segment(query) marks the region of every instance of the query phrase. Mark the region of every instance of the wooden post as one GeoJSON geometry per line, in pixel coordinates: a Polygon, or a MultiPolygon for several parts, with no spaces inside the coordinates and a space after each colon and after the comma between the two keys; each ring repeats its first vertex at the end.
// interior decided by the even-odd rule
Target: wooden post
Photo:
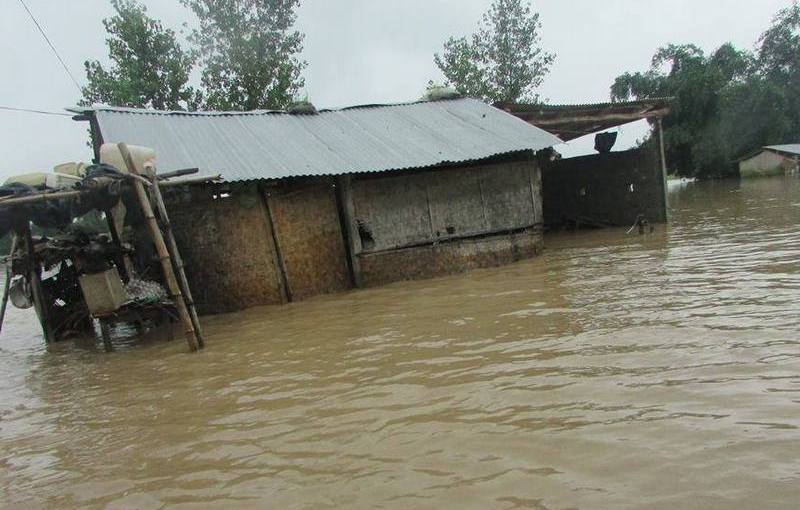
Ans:
{"type": "MultiPolygon", "coordinates": [[[[122,234],[126,212],[126,208],[121,198],[116,205],[104,212],[113,243],[122,248],[122,234]]],[[[122,254],[117,258],[116,262],[119,267],[123,281],[127,283],[136,276],[133,264],[128,254],[122,254]]]]}
{"type": "Polygon", "coordinates": [[[341,199],[343,204],[344,224],[346,230],[347,252],[352,270],[353,282],[356,288],[360,288],[364,286],[363,275],[361,269],[359,255],[362,249],[361,242],[357,222],[355,218],[355,211],[352,190],[352,177],[349,175],[344,175],[339,180],[339,186],[341,189],[341,199]]]}
{"type": "Polygon", "coordinates": [[[17,235],[12,233],[12,241],[8,264],[6,267],[6,272],[4,286],[4,290],[2,299],[2,303],[0,306],[0,331],[2,331],[2,326],[3,324],[9,297],[10,286],[11,280],[13,276],[11,266],[13,263],[13,256],[16,249],[17,241],[17,235]]]}
{"type": "Polygon", "coordinates": [[[185,297],[188,309],[199,345],[202,349],[205,345],[200,323],[191,291],[188,280],[185,273],[183,260],[178,249],[165,204],[160,189],[158,177],[155,176],[155,168],[154,170],[152,191],[154,200],[166,234],[167,245],[174,263],[174,268],[178,278],[178,282],[185,297]]]}
{"type": "Polygon", "coordinates": [[[668,202],[667,167],[665,152],[665,147],[663,131],[662,118],[658,116],[657,121],[657,126],[659,141],[659,152],[663,187],[664,215],[664,221],[667,222],[669,215],[668,202]]]}
{"type": "MultiPolygon", "coordinates": [[[[168,289],[176,307],[183,326],[188,346],[193,351],[197,351],[200,347],[187,306],[173,270],[171,259],[163,237],[156,220],[150,201],[143,184],[140,180],[134,178],[131,182],[134,188],[149,230],[158,254],[168,289]]],[[[118,147],[129,172],[133,175],[139,176],[127,145],[119,142],[118,147]]]]}
{"type": "Polygon", "coordinates": [[[41,266],[35,257],[33,242],[30,225],[26,220],[23,227],[23,232],[29,264],[29,270],[28,277],[31,287],[33,296],[34,306],[41,325],[46,343],[52,343],[55,339],[52,325],[50,321],[49,304],[46,300],[44,291],[41,280],[41,266]]]}
{"type": "Polygon", "coordinates": [[[262,200],[266,211],[267,219],[271,232],[281,280],[287,302],[293,302],[293,296],[289,281],[287,269],[275,221],[270,202],[270,193],[266,189],[263,193],[259,192],[262,196],[262,200]]]}

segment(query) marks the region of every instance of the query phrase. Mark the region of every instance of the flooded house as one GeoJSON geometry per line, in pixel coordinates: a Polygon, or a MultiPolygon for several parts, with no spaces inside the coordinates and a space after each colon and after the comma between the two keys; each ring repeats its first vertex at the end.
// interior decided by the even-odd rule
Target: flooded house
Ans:
{"type": "Polygon", "coordinates": [[[565,142],[597,133],[595,144],[596,154],[570,158],[543,158],[542,165],[543,218],[547,229],[614,226],[628,227],[637,222],[662,223],[667,221],[666,167],[661,120],[670,113],[669,98],[619,102],[571,105],[552,105],[507,103],[496,106],[515,116],[556,135],[565,142]],[[617,134],[602,131],[645,119],[654,127],[654,143],[622,151],[612,151],[617,134]]]}
{"type": "Polygon", "coordinates": [[[741,177],[755,177],[775,175],[796,174],[800,171],[800,144],[789,144],[783,145],[766,146],[753,153],[750,154],[739,161],[739,169],[741,177]]]}
{"type": "Polygon", "coordinates": [[[102,144],[123,142],[155,149],[160,170],[198,168],[201,176],[221,175],[223,183],[204,182],[165,189],[164,197],[197,306],[201,314],[230,311],[257,305],[285,303],[327,293],[508,263],[538,254],[543,244],[542,176],[536,152],[561,143],[559,138],[506,112],[473,99],[459,98],[394,105],[369,105],[334,110],[191,113],[100,107],[79,109],[76,120],[89,121],[97,157],[102,144]]]}

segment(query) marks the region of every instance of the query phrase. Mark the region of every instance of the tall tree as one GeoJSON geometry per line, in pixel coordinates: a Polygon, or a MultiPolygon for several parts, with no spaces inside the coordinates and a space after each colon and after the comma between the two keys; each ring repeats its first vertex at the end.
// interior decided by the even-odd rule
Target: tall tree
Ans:
{"type": "Polygon", "coordinates": [[[445,43],[443,54],[435,54],[435,62],[450,84],[462,94],[491,102],[538,102],[539,98],[535,91],[542,83],[554,60],[554,55],[543,50],[540,37],[541,23],[539,14],[532,10],[530,2],[526,0],[494,0],[489,9],[483,16],[477,32],[468,37],[452,37],[445,43]]]}
{"type": "Polygon", "coordinates": [[[193,109],[199,101],[198,92],[188,85],[190,75],[194,62],[190,53],[182,49],[174,31],[164,28],[160,22],[148,16],[145,7],[134,0],[111,0],[116,13],[112,18],[103,19],[103,23],[108,34],[106,41],[111,65],[105,68],[98,60],[85,61],[85,67],[88,83],[83,89],[82,104],[103,103],[117,106],[142,107],[161,109],[193,109]]]}
{"type": "Polygon", "coordinates": [[[723,176],[731,173],[733,169],[730,163],[732,158],[727,129],[719,123],[726,106],[725,99],[733,88],[740,85],[747,76],[752,57],[727,43],[708,56],[698,47],[692,44],[680,45],[672,44],[659,49],[653,57],[650,68],[647,72],[626,73],[618,77],[611,88],[612,101],[672,97],[671,114],[663,122],[668,161],[672,169],[680,175],[703,177],[723,176]]]}
{"type": "Polygon", "coordinates": [[[780,11],[758,41],[755,54],[739,51],[728,43],[708,57],[695,45],[670,45],[657,51],[649,71],[624,74],[617,78],[611,89],[612,100],[618,100],[672,96],[672,114],[664,120],[666,149],[671,168],[681,175],[704,177],[735,175],[738,158],[762,146],[800,141],[800,16],[800,2],[793,0],[790,6],[780,11]]]}
{"type": "Polygon", "coordinates": [[[205,108],[227,110],[278,109],[287,107],[304,84],[301,73],[307,64],[299,58],[304,37],[300,32],[292,29],[296,19],[295,11],[300,0],[180,0],[198,16],[201,26],[192,33],[192,40],[197,46],[203,67],[202,82],[205,93],[205,108]]]}
{"type": "Polygon", "coordinates": [[[790,138],[794,143],[800,139],[800,2],[794,0],[792,5],[780,11],[775,18],[770,28],[762,34],[758,42],[757,63],[760,76],[769,82],[771,87],[783,89],[787,107],[785,111],[791,119],[788,128],[789,132],[783,135],[790,138]]]}

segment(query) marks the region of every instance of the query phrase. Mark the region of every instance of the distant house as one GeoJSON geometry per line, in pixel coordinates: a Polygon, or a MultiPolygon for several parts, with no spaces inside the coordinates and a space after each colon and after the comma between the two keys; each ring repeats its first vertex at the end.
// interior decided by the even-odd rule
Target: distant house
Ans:
{"type": "Polygon", "coordinates": [[[800,162],[800,144],[767,146],[754,153],[747,156],[738,163],[741,177],[754,177],[798,173],[800,162]]]}

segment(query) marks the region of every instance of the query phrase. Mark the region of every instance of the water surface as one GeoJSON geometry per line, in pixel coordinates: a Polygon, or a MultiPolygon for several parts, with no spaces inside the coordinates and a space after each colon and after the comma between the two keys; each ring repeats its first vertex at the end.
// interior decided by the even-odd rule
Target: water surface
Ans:
{"type": "Polygon", "coordinates": [[[28,313],[13,309],[0,339],[0,506],[23,508],[278,508],[282,509],[367,508],[585,509],[604,508],[795,508],[800,496],[800,181],[777,178],[746,182],[687,185],[671,192],[672,224],[644,236],[614,230],[549,236],[543,257],[514,265],[428,281],[407,283],[205,319],[207,350],[189,356],[181,339],[135,344],[120,338],[117,352],[108,354],[92,345],[64,344],[45,349],[28,313]]]}

